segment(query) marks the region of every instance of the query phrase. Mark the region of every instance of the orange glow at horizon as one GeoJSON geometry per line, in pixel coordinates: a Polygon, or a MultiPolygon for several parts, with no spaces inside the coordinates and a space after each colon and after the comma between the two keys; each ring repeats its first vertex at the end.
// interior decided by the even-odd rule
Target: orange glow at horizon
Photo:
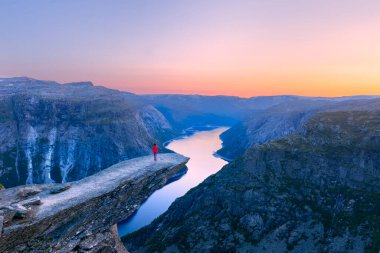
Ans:
{"type": "MultiPolygon", "coordinates": [[[[118,79],[104,81],[108,86],[122,90],[127,90],[139,94],[154,93],[152,94],[169,93],[199,94],[208,95],[232,95],[244,97],[291,94],[305,96],[313,96],[332,97],[358,95],[380,95],[380,33],[376,32],[380,24],[380,18],[371,18],[344,29],[332,29],[332,31],[322,31],[300,39],[291,38],[270,34],[270,39],[247,42],[247,38],[241,33],[236,33],[234,37],[226,39],[217,36],[202,44],[192,42],[185,47],[171,48],[172,56],[149,67],[139,68],[133,65],[133,71],[128,70],[129,76],[122,76],[123,68],[113,66],[121,71],[115,74],[118,79]]],[[[261,33],[260,38],[264,37],[261,33]]]]}
{"type": "Polygon", "coordinates": [[[60,82],[88,81],[111,88],[141,94],[181,94],[232,95],[244,97],[292,94],[296,95],[332,97],[358,95],[380,95],[380,0],[356,0],[334,1],[323,0],[295,1],[202,0],[182,1],[167,0],[159,1],[121,1],[110,4],[100,1],[72,1],[68,0],[41,4],[25,2],[4,5],[4,13],[10,13],[1,17],[0,30],[9,36],[0,41],[0,76],[29,76],[37,79],[54,80],[60,82]]]}
{"type": "MultiPolygon", "coordinates": [[[[108,85],[108,87],[131,92],[138,94],[188,94],[211,95],[227,95],[245,97],[279,95],[289,95],[334,97],[360,95],[380,95],[380,81],[368,78],[358,77],[354,79],[350,78],[344,79],[343,77],[336,81],[336,77],[322,76],[323,77],[306,75],[295,78],[289,78],[278,76],[270,81],[264,77],[251,80],[241,80],[237,79],[229,80],[216,80],[202,81],[191,79],[190,78],[184,81],[170,80],[166,80],[164,84],[157,83],[153,86],[158,88],[151,88],[145,89],[131,84],[127,90],[123,88],[126,82],[120,82],[124,85],[108,85]],[[358,83],[366,83],[366,85],[358,85],[358,83]]],[[[152,86],[149,82],[133,82],[133,84],[138,83],[142,86],[152,86]]]]}

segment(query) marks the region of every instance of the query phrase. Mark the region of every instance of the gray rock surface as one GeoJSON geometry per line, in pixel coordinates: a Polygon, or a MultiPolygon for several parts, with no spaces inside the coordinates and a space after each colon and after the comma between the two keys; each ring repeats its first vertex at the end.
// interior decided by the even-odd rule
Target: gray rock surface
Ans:
{"type": "Polygon", "coordinates": [[[150,194],[164,185],[173,176],[186,165],[188,158],[174,153],[160,155],[155,163],[151,156],[139,157],[119,163],[91,176],[71,183],[71,187],[57,194],[50,194],[51,189],[57,188],[60,184],[44,184],[31,186],[35,189],[40,189],[39,193],[31,197],[20,197],[17,193],[28,186],[21,186],[0,191],[0,211],[9,215],[8,206],[17,213],[19,210],[27,211],[27,215],[12,217],[4,222],[3,232],[0,238],[0,252],[125,252],[119,240],[114,225],[119,221],[124,220],[132,214],[150,194]],[[28,210],[19,203],[34,203],[37,198],[41,201],[41,205],[30,205],[28,210]]]}
{"type": "Polygon", "coordinates": [[[25,200],[20,202],[19,203],[24,206],[37,205],[41,205],[42,202],[41,201],[40,197],[36,196],[38,197],[35,197],[28,199],[25,200]]]}
{"type": "Polygon", "coordinates": [[[27,186],[29,187],[24,187],[20,189],[16,192],[17,197],[25,198],[28,197],[35,195],[41,192],[42,191],[39,187],[35,186],[27,186]]]}
{"type": "Polygon", "coordinates": [[[3,227],[4,221],[4,216],[1,216],[0,214],[0,237],[2,234],[3,227]]]}
{"type": "Polygon", "coordinates": [[[14,218],[19,219],[26,218],[28,214],[28,209],[22,205],[18,203],[18,204],[11,205],[9,208],[15,211],[14,218]]]}
{"type": "Polygon", "coordinates": [[[58,185],[52,188],[50,191],[51,194],[55,194],[60,193],[69,189],[70,187],[71,189],[71,184],[67,183],[69,184],[64,184],[58,185]]]}

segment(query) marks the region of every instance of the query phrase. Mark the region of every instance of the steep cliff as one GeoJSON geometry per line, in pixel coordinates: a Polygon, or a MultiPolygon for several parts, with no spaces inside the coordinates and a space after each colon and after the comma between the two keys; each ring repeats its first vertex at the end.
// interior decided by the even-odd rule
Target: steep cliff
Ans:
{"type": "Polygon", "coordinates": [[[132,252],[292,252],[379,252],[380,245],[380,111],[370,112],[341,112],[319,113],[308,120],[302,132],[293,134],[279,140],[252,147],[240,158],[226,166],[219,172],[205,180],[202,184],[188,192],[184,197],[177,199],[167,211],[150,225],[124,238],[125,245],[132,252]]]}
{"type": "Polygon", "coordinates": [[[243,154],[247,149],[253,145],[260,144],[279,139],[290,134],[301,130],[310,117],[319,112],[338,111],[350,111],[354,110],[361,111],[366,111],[380,108],[380,99],[375,96],[353,96],[355,97],[332,98],[315,98],[295,97],[291,100],[275,100],[278,104],[261,101],[267,106],[260,107],[258,103],[255,109],[250,111],[245,118],[221,135],[223,142],[223,148],[217,152],[222,156],[230,159],[234,159],[243,154]]]}
{"type": "Polygon", "coordinates": [[[183,168],[189,159],[177,154],[170,154],[161,154],[156,162],[149,156],[136,158],[122,162],[84,179],[68,184],[45,184],[16,187],[0,191],[0,252],[113,252],[126,252],[118,237],[114,225],[130,216],[150,194],[165,184],[183,168]]]}
{"type": "Polygon", "coordinates": [[[139,97],[132,94],[95,86],[91,82],[60,84],[53,82],[36,80],[28,78],[2,78],[0,84],[0,117],[1,121],[0,130],[0,182],[7,187],[23,184],[58,182],[66,182],[80,179],[93,174],[120,161],[149,153],[153,142],[161,143],[174,135],[172,128],[163,115],[152,106],[141,101],[139,97]]]}

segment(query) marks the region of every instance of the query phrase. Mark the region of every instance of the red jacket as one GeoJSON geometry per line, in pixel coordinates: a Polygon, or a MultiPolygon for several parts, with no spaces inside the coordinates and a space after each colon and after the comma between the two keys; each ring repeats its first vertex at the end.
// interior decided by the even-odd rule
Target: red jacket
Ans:
{"type": "Polygon", "coordinates": [[[155,145],[153,147],[153,153],[158,153],[158,147],[159,146],[155,145]]]}

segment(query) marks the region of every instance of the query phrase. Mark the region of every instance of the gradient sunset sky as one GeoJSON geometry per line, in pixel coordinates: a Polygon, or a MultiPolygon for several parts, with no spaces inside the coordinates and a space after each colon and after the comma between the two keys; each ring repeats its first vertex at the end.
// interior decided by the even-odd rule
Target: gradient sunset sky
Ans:
{"type": "Polygon", "coordinates": [[[238,95],[245,97],[261,95],[295,94],[313,96],[339,96],[359,94],[380,94],[380,0],[179,0],[127,0],[123,1],[73,0],[40,0],[36,1],[0,0],[0,77],[21,76],[64,82],[89,80],[100,85],[137,93],[169,93],[238,95]]]}

